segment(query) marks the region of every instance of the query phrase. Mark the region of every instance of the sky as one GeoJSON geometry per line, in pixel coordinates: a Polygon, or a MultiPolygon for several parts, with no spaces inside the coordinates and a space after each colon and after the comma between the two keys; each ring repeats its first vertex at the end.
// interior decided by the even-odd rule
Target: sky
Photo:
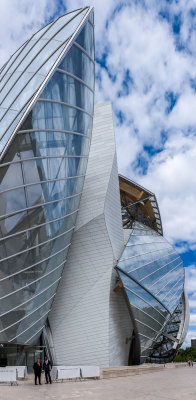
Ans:
{"type": "Polygon", "coordinates": [[[34,33],[51,20],[69,11],[89,5],[94,6],[95,16],[96,62],[96,102],[111,101],[113,106],[119,172],[134,180],[156,194],[160,209],[165,237],[175,246],[183,259],[186,270],[186,283],[191,311],[189,331],[184,346],[190,346],[190,338],[196,338],[196,184],[196,5],[195,0],[131,0],[127,1],[107,0],[66,0],[0,0],[0,64],[2,65],[15,50],[34,33]]]}

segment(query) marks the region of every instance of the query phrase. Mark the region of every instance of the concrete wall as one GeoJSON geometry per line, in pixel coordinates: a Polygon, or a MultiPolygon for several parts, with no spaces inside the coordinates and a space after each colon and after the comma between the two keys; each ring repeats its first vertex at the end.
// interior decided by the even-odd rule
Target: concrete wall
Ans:
{"type": "Polygon", "coordinates": [[[95,110],[92,141],[86,176],[76,226],[64,271],[49,317],[50,324],[52,333],[57,364],[73,365],[90,364],[103,366],[112,365],[126,365],[128,357],[128,345],[126,345],[126,337],[131,335],[132,327],[131,322],[122,292],[117,294],[112,291],[116,284],[114,267],[124,248],[124,240],[122,227],[118,181],[118,174],[111,103],[96,105],[95,110]]]}

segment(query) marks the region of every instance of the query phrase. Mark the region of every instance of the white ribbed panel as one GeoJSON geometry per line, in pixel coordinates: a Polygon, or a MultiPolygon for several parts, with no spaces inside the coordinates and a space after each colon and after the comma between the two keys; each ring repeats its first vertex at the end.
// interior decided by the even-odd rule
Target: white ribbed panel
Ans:
{"type": "Polygon", "coordinates": [[[111,103],[96,105],[95,112],[92,141],[84,187],[72,242],[64,272],[49,317],[57,360],[56,364],[71,365],[122,365],[128,362],[128,351],[125,339],[132,334],[132,326],[128,311],[122,294],[112,292],[117,280],[113,269],[124,248],[124,242],[122,226],[115,144],[111,103]]]}

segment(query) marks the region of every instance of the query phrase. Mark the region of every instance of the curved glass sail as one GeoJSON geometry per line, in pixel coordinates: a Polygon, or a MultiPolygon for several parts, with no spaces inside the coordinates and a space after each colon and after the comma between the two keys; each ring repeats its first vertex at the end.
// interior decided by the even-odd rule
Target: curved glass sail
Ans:
{"type": "Polygon", "coordinates": [[[183,263],[173,247],[159,234],[145,225],[135,222],[131,234],[121,257],[116,268],[121,280],[133,314],[136,325],[136,329],[140,339],[141,353],[141,362],[143,362],[153,348],[154,343],[178,304],[179,304],[183,289],[184,279],[184,270],[183,263]]]}
{"type": "MultiPolygon", "coordinates": [[[[90,8],[86,7],[67,14],[60,17],[39,31],[18,50],[10,59],[0,73],[0,89],[1,93],[0,104],[0,153],[2,157],[6,150],[9,142],[13,137],[21,124],[24,121],[26,113],[33,104],[41,92],[43,85],[46,85],[58,62],[63,59],[65,53],[70,46],[80,28],[84,23],[90,12],[90,8]]],[[[88,24],[91,26],[91,35],[93,38],[92,25],[88,24]]],[[[81,37],[84,38],[84,32],[81,37]]],[[[92,52],[89,50],[91,56],[92,52]]]]}
{"type": "Polygon", "coordinates": [[[2,129],[2,138],[6,137],[11,122],[16,120],[16,116],[36,91],[58,57],[60,50],[56,52],[56,46],[63,43],[79,28],[68,50],[60,60],[24,121],[20,125],[0,164],[0,247],[1,251],[0,268],[0,341],[14,343],[31,344],[39,337],[52,304],[65,263],[73,232],[85,175],[91,138],[94,97],[94,52],[93,27],[89,20],[92,10],[85,8],[58,19],[40,31],[15,54],[14,60],[10,59],[2,71],[3,98],[2,102],[4,110],[2,121],[7,121],[2,129]],[[38,78],[36,82],[31,78],[39,69],[38,78]],[[9,112],[15,110],[11,119],[9,112]],[[69,66],[78,64],[76,69],[69,66]]]}

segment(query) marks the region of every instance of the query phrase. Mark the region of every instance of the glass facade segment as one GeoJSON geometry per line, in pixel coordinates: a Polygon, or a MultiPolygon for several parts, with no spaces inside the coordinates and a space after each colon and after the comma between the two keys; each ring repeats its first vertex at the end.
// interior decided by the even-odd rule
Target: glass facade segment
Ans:
{"type": "Polygon", "coordinates": [[[161,320],[165,320],[166,315],[167,317],[168,312],[162,305],[143,288],[135,282],[132,279],[125,275],[121,272],[120,275],[123,282],[123,286],[128,289],[126,290],[132,291],[133,296],[135,296],[141,299],[148,306],[149,306],[155,310],[155,314],[152,316],[156,315],[156,319],[159,318],[158,315],[161,315],[161,320]]]}
{"type": "Polygon", "coordinates": [[[154,344],[160,335],[161,331],[171,316],[180,300],[182,294],[184,281],[184,272],[183,263],[173,247],[159,234],[147,226],[137,222],[133,226],[129,239],[118,263],[117,270],[121,280],[133,313],[137,328],[141,346],[141,362],[144,362],[146,357],[150,354],[150,349],[154,348],[154,344]]]}
{"type": "Polygon", "coordinates": [[[135,322],[137,329],[137,333],[140,339],[140,358],[142,364],[145,360],[143,353],[144,349],[146,352],[146,358],[150,353],[153,342],[163,327],[165,323],[169,316],[169,312],[155,299],[147,292],[135,282],[130,278],[118,270],[118,272],[128,299],[135,322]]]}
{"type": "Polygon", "coordinates": [[[73,33],[77,28],[81,21],[84,15],[80,10],[79,10],[74,13],[65,15],[65,16],[58,18],[54,24],[44,33],[43,38],[51,41],[52,38],[57,41],[61,42],[67,40],[73,33]]]}
{"type": "Polygon", "coordinates": [[[79,78],[83,81],[93,90],[94,88],[94,81],[93,77],[94,73],[94,64],[89,58],[81,49],[76,46],[73,45],[71,49],[69,51],[66,58],[63,60],[59,66],[59,69],[61,69],[72,74],[73,75],[79,78]],[[81,70],[78,65],[82,65],[83,67],[81,70]]]}
{"type": "Polygon", "coordinates": [[[181,326],[183,326],[184,320],[184,296],[183,294],[179,303],[171,317],[168,321],[160,335],[156,341],[155,345],[151,352],[150,351],[149,359],[151,362],[160,363],[170,362],[174,360],[173,359],[177,351],[181,344],[181,333],[182,331],[181,326]]]}
{"type": "Polygon", "coordinates": [[[4,81],[6,81],[6,77],[10,75],[11,75],[9,70],[12,65],[26,46],[28,44],[29,40],[27,40],[24,44],[17,49],[17,50],[2,67],[0,71],[0,90],[4,84],[4,81]]]}
{"type": "Polygon", "coordinates": [[[46,88],[42,93],[40,97],[41,98],[49,100],[55,100],[70,104],[74,106],[78,106],[86,111],[92,115],[93,111],[93,92],[86,86],[77,80],[67,75],[60,72],[56,72],[51,79],[48,86],[46,88]]]}
{"type": "Polygon", "coordinates": [[[94,60],[94,41],[93,28],[91,24],[90,23],[86,23],[85,27],[83,29],[76,39],[76,43],[78,43],[94,60]]]}
{"type": "MultiPolygon", "coordinates": [[[[44,79],[47,73],[49,67],[49,70],[57,58],[60,54],[63,49],[63,45],[57,49],[53,55],[48,59],[48,51],[46,54],[46,65],[42,66],[35,65],[35,60],[30,72],[29,70],[21,73],[17,80],[15,82],[11,90],[10,90],[2,104],[2,107],[9,109],[10,107],[18,111],[31,99],[32,95],[37,91],[44,79]]],[[[6,119],[6,113],[5,116],[6,119]]]]}
{"type": "Polygon", "coordinates": [[[59,131],[63,130],[78,133],[89,136],[91,136],[92,124],[92,117],[86,113],[73,107],[61,104],[49,102],[44,102],[40,100],[35,105],[29,116],[21,129],[46,130],[52,130],[59,131]]]}
{"type": "Polygon", "coordinates": [[[48,36],[47,37],[43,36],[38,38],[32,37],[32,39],[26,43],[19,54],[16,54],[11,65],[12,69],[6,70],[9,74],[7,81],[7,86],[5,82],[4,92],[5,96],[2,99],[2,106],[5,110],[3,119],[1,123],[1,130],[0,135],[2,139],[7,131],[6,140],[0,142],[0,151],[2,151],[7,141],[16,125],[18,120],[16,115],[10,119],[7,115],[10,108],[19,111],[28,106],[30,100],[42,83],[65,46],[67,39],[71,37],[86,14],[89,8],[85,8],[77,11],[72,17],[64,16],[54,22],[54,24],[50,24],[49,29],[45,32],[48,36]],[[50,29],[54,30],[54,34],[49,37],[50,29]],[[66,25],[62,29],[59,27],[59,23],[63,25],[66,25]],[[9,125],[12,125],[12,129],[9,130],[9,125]]]}
{"type": "MultiPolygon", "coordinates": [[[[141,224],[136,223],[133,232],[128,241],[125,249],[119,261],[119,267],[132,277],[145,288],[151,292],[155,296],[166,305],[165,295],[169,292],[167,306],[171,304],[170,299],[170,289],[177,281],[179,290],[175,290],[176,301],[179,301],[183,289],[184,273],[183,262],[174,249],[162,236],[155,232],[152,236],[152,229],[143,226],[143,233],[141,236],[140,233],[141,224]]],[[[173,307],[170,306],[170,311],[173,312],[173,307]]],[[[173,297],[173,291],[171,293],[173,297]]]]}
{"type": "MultiPolygon", "coordinates": [[[[38,334],[36,332],[45,322],[62,273],[71,241],[86,170],[92,128],[93,98],[93,92],[84,84],[73,77],[56,71],[48,82],[42,94],[35,104],[6,153],[0,167],[0,245],[2,257],[0,261],[0,340],[9,342],[22,343],[34,341],[38,334]],[[46,300],[46,294],[51,297],[46,300]],[[13,311],[15,316],[13,320],[13,311]]],[[[49,58],[46,66],[49,70],[60,53],[52,54],[54,46],[59,46],[59,42],[53,40],[47,43],[44,37],[53,31],[57,33],[56,38],[60,40],[55,26],[56,21],[49,29],[45,31],[43,36],[20,64],[23,71],[20,88],[20,78],[13,87],[6,98],[8,108],[16,97],[19,102],[14,105],[20,109],[25,101],[37,90],[36,81],[31,80],[32,87],[24,84],[29,80],[29,73],[33,74],[36,69],[49,58]]],[[[71,61],[74,65],[79,62],[78,68],[82,76],[86,82],[89,70],[84,70],[86,64],[81,57],[73,54],[76,58],[71,61]]],[[[67,38],[76,29],[87,10],[79,14],[66,29],[67,38]]],[[[66,22],[63,18],[58,20],[58,28],[66,22]]],[[[69,52],[64,59],[68,58],[70,63],[70,52],[74,45],[73,43],[69,52]]],[[[93,86],[94,89],[94,69],[91,69],[93,86]]],[[[17,77],[10,77],[10,85],[17,77]]],[[[63,27],[61,34],[66,34],[63,27]]],[[[48,72],[43,70],[44,75],[48,72]]],[[[36,74],[35,79],[40,77],[36,74]]]]}

